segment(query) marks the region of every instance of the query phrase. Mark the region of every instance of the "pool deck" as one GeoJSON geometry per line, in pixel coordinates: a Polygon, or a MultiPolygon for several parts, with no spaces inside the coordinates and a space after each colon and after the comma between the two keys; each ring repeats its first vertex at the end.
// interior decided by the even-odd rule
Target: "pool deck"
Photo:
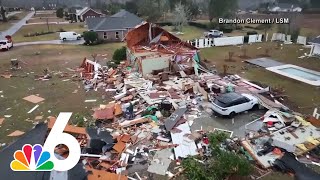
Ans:
{"type": "Polygon", "coordinates": [[[293,68],[297,69],[310,73],[317,75],[320,77],[320,72],[315,71],[301,67],[289,64],[285,64],[287,65],[282,65],[273,67],[265,68],[268,70],[273,72],[296,80],[299,81],[315,86],[320,86],[320,80],[314,81],[310,80],[297,76],[281,71],[281,69],[289,68],[293,68]]]}
{"type": "Polygon", "coordinates": [[[246,62],[251,64],[265,68],[273,67],[278,66],[285,65],[285,64],[269,58],[258,58],[256,59],[246,60],[246,62]]]}

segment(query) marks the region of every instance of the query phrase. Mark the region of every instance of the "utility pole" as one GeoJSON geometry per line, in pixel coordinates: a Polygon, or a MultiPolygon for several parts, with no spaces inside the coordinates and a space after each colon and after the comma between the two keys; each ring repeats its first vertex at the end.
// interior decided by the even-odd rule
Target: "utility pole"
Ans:
{"type": "Polygon", "coordinates": [[[50,19],[46,18],[46,21],[48,32],[50,31],[49,24],[49,20],[50,19]]]}

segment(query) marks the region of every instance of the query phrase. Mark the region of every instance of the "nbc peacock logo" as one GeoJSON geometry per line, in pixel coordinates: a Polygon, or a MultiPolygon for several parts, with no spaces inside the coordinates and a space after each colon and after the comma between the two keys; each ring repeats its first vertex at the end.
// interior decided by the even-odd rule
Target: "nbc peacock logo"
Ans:
{"type": "Polygon", "coordinates": [[[63,132],[72,114],[73,113],[68,112],[60,113],[45,142],[43,146],[37,144],[33,146],[29,144],[24,145],[21,150],[17,150],[14,154],[14,159],[11,163],[10,166],[13,171],[50,171],[54,170],[59,171],[67,171],[71,169],[79,162],[81,154],[80,146],[76,138],[70,134],[63,132]],[[55,147],[60,144],[63,144],[67,146],[69,150],[69,154],[67,158],[62,160],[59,159],[54,156],[55,152],[54,153],[55,147]]]}
{"type": "Polygon", "coordinates": [[[49,171],[53,170],[54,166],[54,164],[50,159],[51,154],[47,151],[43,151],[43,149],[41,145],[37,144],[33,146],[29,144],[27,144],[23,146],[22,150],[19,150],[15,151],[14,155],[14,159],[16,159],[11,162],[10,166],[13,171],[49,171]]]}

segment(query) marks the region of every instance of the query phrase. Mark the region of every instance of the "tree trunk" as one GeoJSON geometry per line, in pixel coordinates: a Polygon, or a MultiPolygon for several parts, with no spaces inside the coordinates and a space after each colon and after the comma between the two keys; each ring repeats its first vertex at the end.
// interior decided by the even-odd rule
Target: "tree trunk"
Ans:
{"type": "Polygon", "coordinates": [[[0,11],[1,11],[1,15],[3,20],[3,22],[7,22],[6,12],[3,6],[1,6],[1,10],[0,11]]]}

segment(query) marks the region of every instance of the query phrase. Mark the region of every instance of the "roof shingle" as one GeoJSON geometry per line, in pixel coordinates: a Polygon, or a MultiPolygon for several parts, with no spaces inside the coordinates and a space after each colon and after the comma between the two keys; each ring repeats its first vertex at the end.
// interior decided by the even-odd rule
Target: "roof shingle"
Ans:
{"type": "Polygon", "coordinates": [[[90,30],[97,31],[118,30],[132,28],[142,23],[143,21],[142,19],[135,15],[124,10],[121,10],[121,11],[109,17],[89,18],[87,20],[88,29],[90,30]]]}

